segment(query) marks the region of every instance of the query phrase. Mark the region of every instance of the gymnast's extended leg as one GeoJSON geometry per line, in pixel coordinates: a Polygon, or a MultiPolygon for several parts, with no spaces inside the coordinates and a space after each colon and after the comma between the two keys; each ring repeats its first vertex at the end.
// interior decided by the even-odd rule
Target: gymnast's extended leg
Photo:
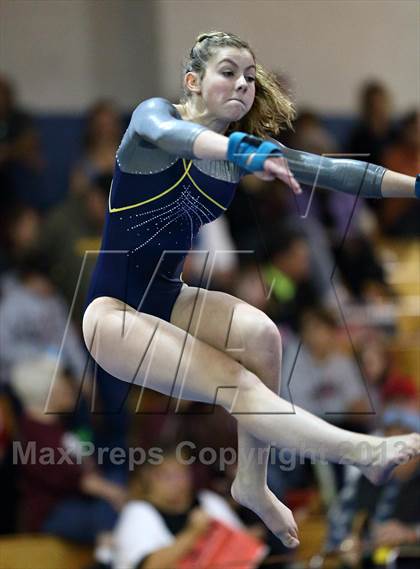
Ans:
{"type": "MultiPolygon", "coordinates": [[[[93,301],[86,310],[83,325],[84,339],[91,354],[106,371],[123,380],[146,386],[167,395],[209,403],[217,402],[234,415],[241,427],[258,439],[268,444],[310,450],[312,456],[320,456],[334,462],[345,460],[359,466],[370,479],[377,480],[400,460],[411,457],[420,451],[420,436],[415,434],[397,437],[384,438],[352,433],[336,427],[285,401],[272,392],[256,375],[229,356],[172,324],[149,315],[137,312],[120,301],[109,297],[102,297],[93,301]]],[[[289,535],[293,537],[292,526],[289,535]]]]}

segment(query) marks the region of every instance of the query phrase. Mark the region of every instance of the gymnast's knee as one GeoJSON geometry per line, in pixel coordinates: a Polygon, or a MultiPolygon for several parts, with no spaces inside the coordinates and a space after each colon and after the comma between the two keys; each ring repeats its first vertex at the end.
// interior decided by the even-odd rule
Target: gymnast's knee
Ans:
{"type": "Polygon", "coordinates": [[[124,304],[120,301],[111,297],[98,297],[91,302],[86,309],[83,317],[82,326],[83,337],[87,348],[90,351],[93,344],[94,338],[98,331],[98,327],[103,326],[106,316],[110,315],[123,308],[124,304]]]}
{"type": "Polygon", "coordinates": [[[263,313],[258,311],[257,316],[253,318],[252,323],[247,331],[247,336],[246,346],[249,356],[255,358],[260,364],[269,366],[274,363],[278,364],[281,357],[282,345],[281,336],[277,326],[268,316],[263,313]]]}

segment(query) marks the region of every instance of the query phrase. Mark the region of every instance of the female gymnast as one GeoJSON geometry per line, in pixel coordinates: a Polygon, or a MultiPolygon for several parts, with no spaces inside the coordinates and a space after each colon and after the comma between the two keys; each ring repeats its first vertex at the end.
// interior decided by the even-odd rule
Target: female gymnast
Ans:
{"type": "Polygon", "coordinates": [[[380,483],[399,461],[407,460],[420,451],[419,435],[384,438],[352,433],[336,427],[278,397],[282,343],[276,325],[260,310],[227,294],[188,286],[182,282],[182,265],[200,227],[221,215],[229,205],[241,175],[251,172],[263,180],[281,179],[299,194],[300,182],[367,197],[414,197],[419,189],[415,179],[365,162],[327,158],[293,150],[267,138],[279,131],[279,125],[290,124],[294,114],[293,106],[270,74],[257,63],[249,44],[232,34],[213,32],[199,36],[189,55],[184,74],[185,95],[176,106],[161,98],[146,100],[136,108],[118,150],[101,251],[97,261],[83,323],[84,340],[92,356],[105,373],[174,397],[222,405],[238,422],[238,471],[232,487],[232,497],[258,514],[288,548],[299,545],[297,527],[291,511],[273,495],[266,485],[267,458],[270,445],[297,449],[334,462],[346,461],[359,467],[371,481],[380,483]]]}

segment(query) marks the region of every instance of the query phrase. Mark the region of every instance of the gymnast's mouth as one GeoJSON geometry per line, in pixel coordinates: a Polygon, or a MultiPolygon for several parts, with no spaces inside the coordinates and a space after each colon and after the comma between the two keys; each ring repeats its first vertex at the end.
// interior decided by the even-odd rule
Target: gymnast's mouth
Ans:
{"type": "Polygon", "coordinates": [[[245,105],[245,103],[240,99],[236,98],[232,98],[227,101],[233,101],[240,102],[244,107],[245,105]]]}

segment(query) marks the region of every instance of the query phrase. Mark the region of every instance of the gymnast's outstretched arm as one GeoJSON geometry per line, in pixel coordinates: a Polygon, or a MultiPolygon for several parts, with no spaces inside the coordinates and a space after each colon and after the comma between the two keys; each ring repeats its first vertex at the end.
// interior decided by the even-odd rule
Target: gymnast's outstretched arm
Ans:
{"type": "MultiPolygon", "coordinates": [[[[294,150],[276,142],[276,145],[280,148],[295,179],[302,184],[361,196],[374,198],[389,197],[415,197],[415,178],[387,170],[383,167],[362,161],[344,158],[334,158],[312,154],[298,150],[294,150]]],[[[134,112],[125,138],[130,139],[136,135],[142,140],[171,154],[186,158],[226,160],[228,155],[229,138],[196,123],[181,119],[179,113],[169,101],[161,98],[153,98],[141,103],[134,112]]],[[[277,157],[269,157],[264,162],[264,172],[284,180],[284,159],[277,157]],[[278,175],[282,169],[282,176],[278,175]]]]}
{"type": "Polygon", "coordinates": [[[387,170],[383,167],[362,161],[352,159],[321,156],[289,148],[277,142],[281,148],[291,170],[296,178],[300,183],[321,188],[372,198],[393,197],[415,197],[415,178],[387,170]]]}

